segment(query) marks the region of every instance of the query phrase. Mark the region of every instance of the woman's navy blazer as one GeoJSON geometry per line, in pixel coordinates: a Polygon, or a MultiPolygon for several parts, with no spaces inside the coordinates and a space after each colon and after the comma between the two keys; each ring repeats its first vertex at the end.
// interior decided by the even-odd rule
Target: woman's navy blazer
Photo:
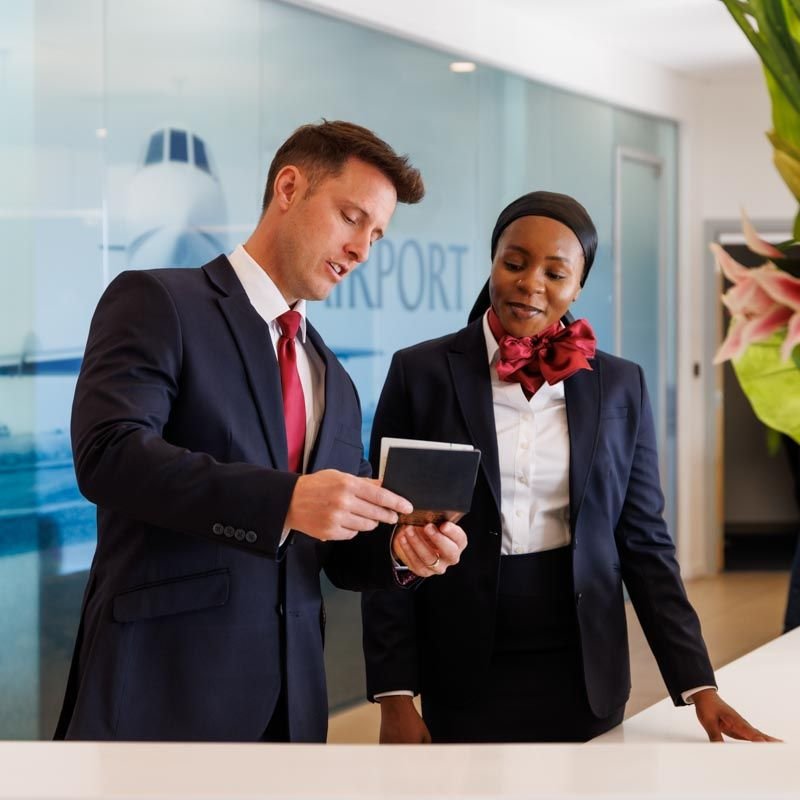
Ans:
{"type": "MultiPolygon", "coordinates": [[[[715,683],[697,616],[686,597],[675,556],[675,546],[664,521],[653,416],[641,368],[633,363],[598,351],[590,370],[581,371],[564,381],[570,452],[569,476],[571,544],[574,593],[587,693],[593,713],[603,718],[625,703],[630,693],[630,669],[623,587],[624,582],[674,703],[682,704],[681,691],[715,683]]],[[[382,436],[391,436],[468,443],[482,450],[482,459],[471,509],[461,522],[469,541],[460,563],[435,581],[426,581],[414,592],[376,591],[364,595],[363,610],[368,695],[399,689],[435,694],[441,701],[456,700],[481,689],[492,651],[501,542],[500,478],[489,366],[481,318],[456,333],[400,351],[395,355],[376,411],[371,447],[374,464],[382,436]]]]}

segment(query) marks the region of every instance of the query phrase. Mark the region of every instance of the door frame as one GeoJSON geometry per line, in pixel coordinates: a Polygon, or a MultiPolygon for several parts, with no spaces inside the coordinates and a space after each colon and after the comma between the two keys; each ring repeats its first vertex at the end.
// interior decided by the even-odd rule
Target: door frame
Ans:
{"type": "MultiPolygon", "coordinates": [[[[705,367],[703,385],[705,431],[705,454],[704,482],[706,502],[704,511],[705,551],[707,571],[712,574],[720,572],[724,561],[724,406],[724,375],[722,367],[713,365],[713,358],[724,338],[722,304],[720,300],[723,285],[721,273],[710,250],[706,247],[706,255],[703,263],[705,279],[703,285],[706,311],[703,322],[703,334],[704,344],[703,359],[705,367]]],[[[704,243],[744,243],[741,220],[736,218],[707,219],[703,227],[704,243]]],[[[750,220],[759,234],[786,240],[791,238],[792,221],[772,218],[750,220]]]]}
{"type": "Polygon", "coordinates": [[[622,173],[625,162],[649,166],[653,169],[659,182],[658,247],[658,354],[657,387],[650,387],[650,392],[658,396],[658,412],[655,422],[659,456],[659,469],[663,482],[666,477],[669,482],[672,506],[670,515],[674,524],[670,527],[674,537],[677,520],[678,504],[676,479],[677,463],[677,430],[672,431],[675,438],[675,471],[668,471],[667,454],[668,417],[675,412],[669,409],[670,399],[667,384],[667,317],[666,313],[667,283],[667,244],[666,239],[668,222],[666,181],[664,177],[665,159],[643,150],[618,145],[615,150],[615,175],[612,248],[613,258],[614,338],[614,354],[622,356],[622,296],[623,270],[621,249],[623,220],[622,195],[622,173]]]}

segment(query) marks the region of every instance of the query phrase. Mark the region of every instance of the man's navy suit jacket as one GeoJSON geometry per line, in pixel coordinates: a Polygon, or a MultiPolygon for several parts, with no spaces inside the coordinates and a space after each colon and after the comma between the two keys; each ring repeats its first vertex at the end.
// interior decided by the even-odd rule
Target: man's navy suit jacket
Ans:
{"type": "MultiPolygon", "coordinates": [[[[592,711],[603,718],[625,703],[630,692],[630,673],[623,586],[624,582],[674,702],[681,704],[681,691],[715,683],[696,615],[685,596],[671,538],[664,522],[653,418],[642,371],[633,363],[599,352],[592,362],[593,371],[583,370],[564,381],[570,452],[569,474],[571,543],[575,599],[586,687],[592,711]]],[[[452,704],[466,703],[485,681],[492,651],[501,542],[500,475],[489,366],[481,318],[459,332],[396,353],[375,414],[370,455],[377,456],[382,435],[466,443],[481,449],[482,459],[471,508],[461,522],[469,541],[459,564],[435,581],[426,581],[413,593],[370,592],[362,597],[368,695],[407,688],[452,704]]]]}
{"type": "MultiPolygon", "coordinates": [[[[227,258],[221,256],[200,269],[173,269],[123,273],[109,285],[94,315],[73,405],[72,440],[79,488],[98,508],[98,543],[85,594],[79,633],[56,738],[85,739],[258,741],[271,717],[281,688],[280,615],[285,615],[289,732],[292,741],[324,741],[327,728],[327,703],[323,659],[324,615],[319,576],[322,567],[336,585],[356,589],[394,584],[386,530],[343,543],[322,543],[297,532],[279,549],[283,524],[297,476],[289,473],[279,373],[267,326],[251,305],[227,258]],[[279,560],[286,562],[285,603],[279,601],[279,560]]],[[[346,372],[309,324],[308,339],[325,364],[325,411],[307,471],[332,468],[364,476],[371,472],[361,446],[361,414],[356,391],[346,372]]]]}

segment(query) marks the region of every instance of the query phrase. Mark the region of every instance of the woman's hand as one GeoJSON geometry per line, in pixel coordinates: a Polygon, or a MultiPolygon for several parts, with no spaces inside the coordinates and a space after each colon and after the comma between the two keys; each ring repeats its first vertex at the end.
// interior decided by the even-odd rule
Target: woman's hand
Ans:
{"type": "Polygon", "coordinates": [[[693,701],[698,719],[708,735],[710,742],[723,742],[723,734],[736,739],[763,742],[772,742],[781,741],[762,732],[751,725],[719,696],[715,689],[704,689],[692,695],[691,700],[693,701]]]}
{"type": "Polygon", "coordinates": [[[379,743],[384,744],[431,744],[431,737],[426,725],[413,703],[413,698],[407,695],[390,695],[379,698],[381,709],[381,722],[379,743]]]}
{"type": "Polygon", "coordinates": [[[392,549],[394,557],[405,565],[416,575],[424,578],[443,574],[449,567],[458,563],[461,555],[467,544],[466,534],[461,527],[451,522],[445,522],[438,526],[429,524],[422,527],[403,525],[396,529],[392,542],[392,549]]]}

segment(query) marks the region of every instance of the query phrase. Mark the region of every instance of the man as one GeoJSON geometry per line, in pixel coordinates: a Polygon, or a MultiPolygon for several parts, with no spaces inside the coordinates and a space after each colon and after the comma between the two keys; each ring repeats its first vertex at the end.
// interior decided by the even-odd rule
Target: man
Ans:
{"type": "MultiPolygon", "coordinates": [[[[346,372],[305,317],[305,300],[323,300],[351,269],[367,259],[370,245],[383,235],[398,201],[416,203],[425,193],[419,172],[370,131],[342,121],[300,127],[277,152],[269,171],[261,219],[246,244],[196,270],[158,270],[122,273],[107,289],[94,316],[73,406],[72,437],[78,483],[85,496],[98,505],[98,545],[86,590],[76,648],[56,738],[144,740],[324,741],[328,723],[323,657],[324,615],[319,581],[321,567],[336,585],[358,590],[401,582],[390,557],[390,527],[411,504],[369,480],[360,439],[361,415],[356,391],[346,372]]],[[[462,529],[450,524],[437,529],[400,528],[394,538],[395,553],[417,576],[431,577],[457,562],[466,542],[462,529]]]]}

